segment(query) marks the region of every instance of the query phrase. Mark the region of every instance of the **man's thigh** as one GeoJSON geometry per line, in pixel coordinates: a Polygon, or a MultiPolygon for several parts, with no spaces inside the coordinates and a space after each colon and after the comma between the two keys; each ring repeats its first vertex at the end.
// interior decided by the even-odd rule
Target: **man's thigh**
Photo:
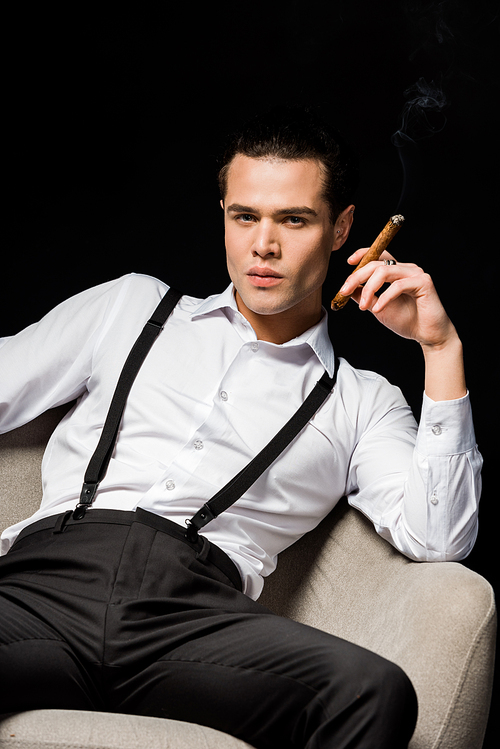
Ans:
{"type": "Polygon", "coordinates": [[[100,708],[101,703],[89,672],[55,628],[25,608],[20,602],[0,593],[0,680],[2,684],[1,713],[16,712],[31,709],[51,708],[92,710],[100,708]]]}
{"type": "Polygon", "coordinates": [[[165,717],[208,725],[241,738],[257,747],[356,747],[389,746],[393,749],[406,746],[413,730],[416,717],[414,694],[408,679],[397,666],[362,648],[318,630],[277,616],[265,614],[239,615],[232,614],[220,619],[215,627],[207,626],[205,633],[149,664],[139,672],[128,672],[112,682],[114,711],[165,717]],[[387,733],[387,721],[393,738],[379,738],[380,731],[387,733]]]}

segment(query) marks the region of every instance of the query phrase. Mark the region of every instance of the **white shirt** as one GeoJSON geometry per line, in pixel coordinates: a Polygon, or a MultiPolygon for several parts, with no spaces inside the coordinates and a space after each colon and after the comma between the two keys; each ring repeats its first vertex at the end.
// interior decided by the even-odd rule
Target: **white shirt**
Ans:
{"type": "MultiPolygon", "coordinates": [[[[468,554],[476,540],[481,458],[476,447],[468,396],[458,400],[435,403],[425,396],[419,429],[399,389],[375,373],[356,370],[342,359],[334,391],[296,439],[235,505],[205,527],[203,534],[230,555],[242,574],[245,593],[257,599],[265,576],[275,569],[277,554],[319,523],[342,496],[371,519],[377,531],[411,559],[428,560],[459,560],[468,554]]],[[[130,393],[113,456],[93,507],[131,510],[140,507],[182,524],[255,456],[303,402],[325,369],[333,375],[334,355],[327,331],[326,313],[321,322],[297,338],[281,345],[261,341],[237,308],[232,287],[205,300],[183,297],[147,356],[130,393]]],[[[9,528],[2,534],[2,554],[6,552],[22,528],[35,520],[72,509],[78,501],[85,470],[96,445],[121,368],[137,336],[168,287],[152,277],[132,274],[78,294],[17,335],[0,340],[0,432],[11,430],[57,405],[77,399],[77,403],[53,433],[45,452],[42,468],[43,498],[40,509],[30,518],[9,528]]]]}

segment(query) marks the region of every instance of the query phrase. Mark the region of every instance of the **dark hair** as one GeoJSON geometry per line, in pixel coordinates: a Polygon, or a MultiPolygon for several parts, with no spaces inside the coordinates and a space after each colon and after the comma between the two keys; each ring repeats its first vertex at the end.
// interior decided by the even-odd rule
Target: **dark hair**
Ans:
{"type": "Polygon", "coordinates": [[[239,154],[254,158],[274,158],[287,160],[317,159],[323,168],[323,196],[329,207],[330,220],[334,224],[340,212],[350,204],[357,186],[359,177],[357,157],[352,147],[334,127],[329,125],[317,112],[309,108],[293,108],[280,106],[253,118],[229,136],[219,161],[218,179],[221,196],[224,201],[227,190],[227,181],[230,165],[234,157],[239,154]]]}

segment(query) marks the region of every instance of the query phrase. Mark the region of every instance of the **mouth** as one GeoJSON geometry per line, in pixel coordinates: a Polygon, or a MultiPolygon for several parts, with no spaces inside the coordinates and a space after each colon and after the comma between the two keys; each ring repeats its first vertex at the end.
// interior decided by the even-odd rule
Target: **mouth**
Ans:
{"type": "Polygon", "coordinates": [[[261,267],[255,267],[248,270],[247,276],[251,284],[258,287],[268,287],[278,285],[283,280],[283,276],[277,272],[269,268],[261,267]]]}

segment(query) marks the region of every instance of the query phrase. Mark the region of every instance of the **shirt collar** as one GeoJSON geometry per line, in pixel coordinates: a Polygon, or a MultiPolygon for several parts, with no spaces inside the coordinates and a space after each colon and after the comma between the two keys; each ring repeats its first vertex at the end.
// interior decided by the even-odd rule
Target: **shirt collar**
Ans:
{"type": "MultiPolygon", "coordinates": [[[[286,348],[308,344],[313,351],[330,377],[333,377],[335,366],[335,360],[333,348],[328,333],[328,313],[323,308],[323,315],[321,320],[298,337],[281,345],[286,348]]],[[[197,309],[192,316],[193,320],[219,310],[227,309],[231,310],[230,320],[234,314],[239,314],[234,294],[234,288],[232,283],[220,294],[212,295],[201,302],[197,309]]]]}

